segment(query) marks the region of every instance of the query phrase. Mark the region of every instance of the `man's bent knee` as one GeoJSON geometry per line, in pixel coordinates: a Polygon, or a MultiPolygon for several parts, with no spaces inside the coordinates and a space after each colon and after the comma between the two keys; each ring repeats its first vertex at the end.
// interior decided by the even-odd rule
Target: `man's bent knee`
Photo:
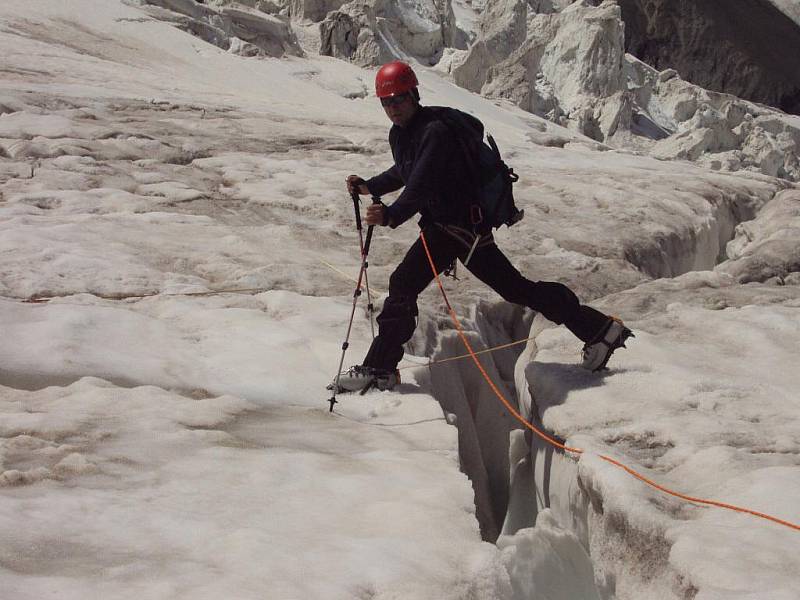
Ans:
{"type": "Polygon", "coordinates": [[[388,335],[393,339],[403,343],[411,337],[416,326],[416,317],[418,314],[418,308],[416,302],[410,298],[401,296],[397,297],[389,296],[384,302],[383,308],[377,319],[381,335],[388,335]]]}

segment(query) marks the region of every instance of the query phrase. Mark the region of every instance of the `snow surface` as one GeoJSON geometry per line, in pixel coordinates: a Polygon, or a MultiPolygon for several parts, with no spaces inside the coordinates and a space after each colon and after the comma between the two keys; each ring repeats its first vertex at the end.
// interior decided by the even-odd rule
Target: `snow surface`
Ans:
{"type": "MultiPolygon", "coordinates": [[[[454,105],[481,117],[522,179],[515,192],[527,219],[496,237],[516,265],[533,278],[566,281],[584,298],[627,319],[638,335],[603,376],[587,375],[575,366],[579,344],[562,329],[545,328],[520,356],[518,393],[528,412],[570,443],[590,451],[577,463],[562,457],[552,473],[552,498],[563,481],[573,500],[547,508],[511,483],[512,508],[497,546],[481,540],[475,504],[480,483],[458,471],[466,451],[463,433],[470,408],[443,415],[441,404],[464,407],[463,395],[479,399],[470,416],[507,438],[502,410],[478,379],[465,379],[470,364],[405,370],[399,391],[344,398],[331,416],[325,391],[338,363],[359,259],[344,178],[352,172],[368,176],[390,165],[386,118],[368,91],[374,74],[326,57],[249,60],[222,51],[116,0],[5,0],[0,9],[0,332],[0,596],[12,598],[566,598],[796,598],[800,568],[796,533],[766,521],[670,500],[596,458],[593,453],[609,453],[682,491],[741,504],[800,522],[800,404],[794,355],[800,342],[800,281],[785,252],[770,257],[770,281],[754,278],[767,245],[750,238],[726,249],[740,222],[764,215],[758,226],[739,230],[742,236],[774,236],[800,192],[783,181],[755,174],[723,174],[692,165],[615,152],[502,102],[489,102],[420,69],[424,103],[454,105]],[[180,295],[245,287],[259,292],[180,295]],[[777,196],[782,210],[764,211],[777,196]]],[[[435,288],[425,292],[409,364],[459,351],[435,288]]],[[[380,297],[395,264],[417,233],[410,223],[397,231],[376,230],[369,281],[380,297]]],[[[500,299],[462,271],[448,290],[471,330],[490,330],[491,308],[476,316],[473,305],[494,306],[500,299]]],[[[348,364],[359,361],[371,339],[364,309],[357,311],[348,364]]],[[[537,451],[514,433],[511,449],[521,461],[536,461],[537,451]]],[[[513,379],[515,354],[497,360],[497,372],[513,379]]]]}
{"type": "Polygon", "coordinates": [[[800,1],[796,0],[770,0],[770,2],[776,6],[780,10],[794,21],[800,25],[800,1]]]}
{"type": "MultiPolygon", "coordinates": [[[[669,302],[664,310],[640,320],[629,319],[636,332],[635,352],[619,352],[610,371],[601,380],[564,366],[573,351],[571,340],[556,328],[537,336],[538,359],[528,365],[527,377],[545,426],[566,438],[571,445],[605,453],[624,461],[635,459],[646,475],[662,484],[697,497],[723,501],[790,518],[800,496],[800,480],[796,477],[800,410],[796,392],[800,383],[794,356],[800,334],[799,302],[771,308],[749,305],[714,311],[685,302],[669,302]]],[[[753,517],[702,508],[653,493],[643,486],[631,489],[628,475],[590,456],[579,465],[585,485],[599,488],[604,511],[625,513],[629,526],[656,539],[663,538],[671,545],[669,559],[678,571],[689,572],[706,563],[692,578],[692,585],[700,590],[696,598],[744,597],[758,589],[758,597],[788,598],[796,597],[797,572],[789,568],[794,560],[797,532],[753,521],[753,517]],[[734,532],[738,543],[721,541],[734,532]]],[[[645,588],[627,596],[645,597],[645,588]]]]}

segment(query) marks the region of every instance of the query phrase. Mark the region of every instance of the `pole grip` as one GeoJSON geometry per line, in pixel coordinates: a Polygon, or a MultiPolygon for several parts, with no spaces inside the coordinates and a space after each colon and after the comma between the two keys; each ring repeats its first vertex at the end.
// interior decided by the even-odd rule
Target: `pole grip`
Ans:
{"type": "MultiPolygon", "coordinates": [[[[366,239],[364,247],[364,254],[365,258],[368,254],[371,242],[374,226],[369,226],[367,232],[366,239]]],[[[376,204],[382,204],[379,196],[372,195],[372,201],[373,205],[376,204]]]]}

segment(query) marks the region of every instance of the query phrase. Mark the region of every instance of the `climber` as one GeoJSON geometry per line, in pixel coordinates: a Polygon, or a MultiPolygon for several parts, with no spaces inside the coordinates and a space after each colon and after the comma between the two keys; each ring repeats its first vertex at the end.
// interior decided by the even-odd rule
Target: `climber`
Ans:
{"type": "MultiPolygon", "coordinates": [[[[611,355],[632,333],[622,322],[581,303],[573,292],[563,283],[527,280],[510,262],[496,245],[491,230],[476,228],[466,200],[474,195],[464,152],[452,130],[441,118],[443,111],[452,111],[483,137],[483,125],[475,117],[454,109],[421,106],[416,74],[408,64],[396,60],[382,66],[376,75],[375,88],[386,115],[393,124],[388,135],[395,165],[366,181],[355,174],[346,177],[348,191],[364,195],[381,196],[404,187],[403,191],[390,206],[378,203],[366,207],[366,224],[396,228],[419,212],[419,225],[425,236],[438,272],[445,270],[458,258],[479,279],[498,293],[507,301],[529,307],[556,324],[563,324],[584,343],[582,365],[592,371],[603,370],[611,355]]],[[[363,361],[339,376],[339,391],[362,391],[373,386],[383,390],[394,388],[398,380],[397,366],[404,353],[403,344],[410,339],[416,327],[417,297],[434,278],[422,242],[417,239],[390,277],[388,296],[377,319],[379,331],[363,361]]]]}

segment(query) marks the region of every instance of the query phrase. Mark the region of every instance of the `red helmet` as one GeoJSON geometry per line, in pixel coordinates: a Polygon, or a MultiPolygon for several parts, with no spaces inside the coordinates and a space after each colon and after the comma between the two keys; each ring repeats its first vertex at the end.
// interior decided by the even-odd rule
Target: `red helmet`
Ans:
{"type": "Polygon", "coordinates": [[[415,74],[409,65],[401,61],[395,61],[383,65],[377,73],[375,82],[376,94],[379,98],[389,97],[405,93],[417,87],[418,81],[415,74]]]}

